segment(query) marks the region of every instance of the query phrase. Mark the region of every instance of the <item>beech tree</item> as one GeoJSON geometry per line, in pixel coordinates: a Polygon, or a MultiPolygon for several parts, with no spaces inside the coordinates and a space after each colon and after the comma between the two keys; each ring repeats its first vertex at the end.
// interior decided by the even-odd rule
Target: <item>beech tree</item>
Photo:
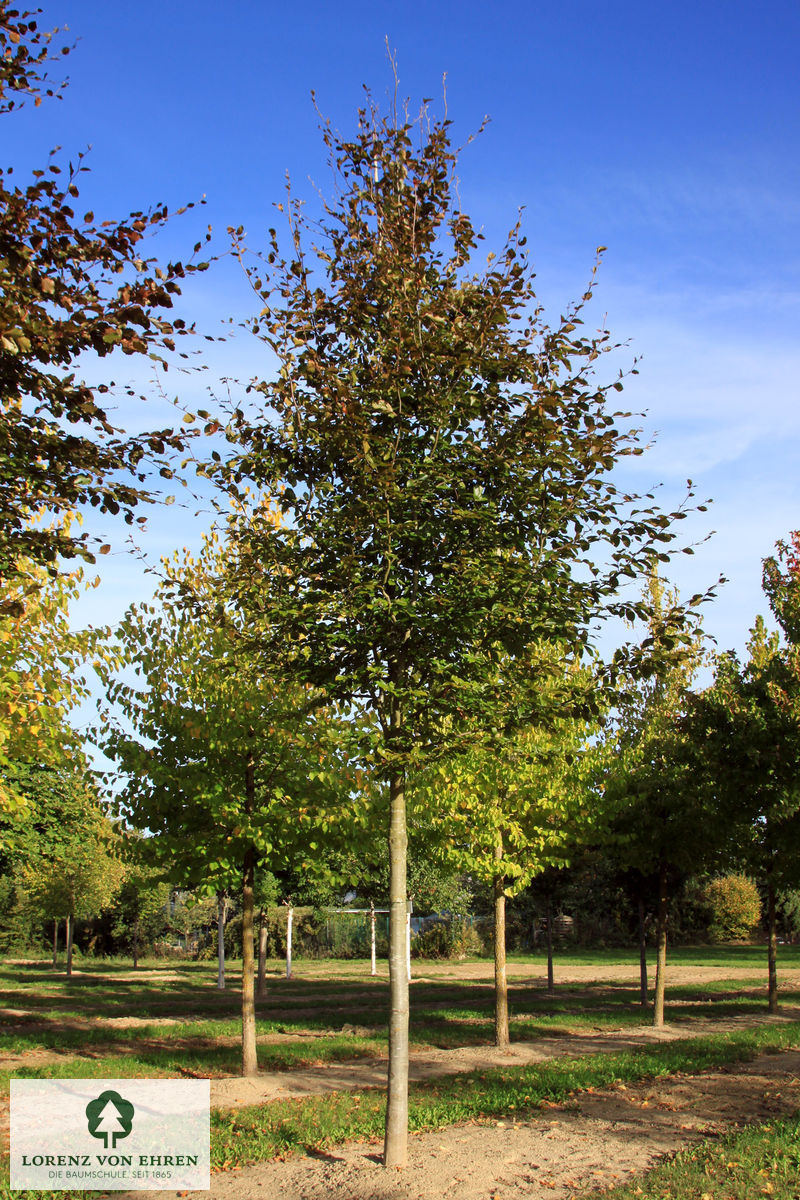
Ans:
{"type": "MultiPolygon", "coordinates": [[[[657,956],[653,1025],[663,1027],[666,980],[669,888],[679,873],[713,867],[720,853],[719,823],[713,819],[714,793],[706,786],[707,775],[697,759],[703,752],[684,722],[691,702],[689,688],[703,658],[703,638],[698,620],[692,625],[675,592],[669,592],[654,570],[645,591],[648,631],[638,651],[638,669],[646,674],[628,679],[627,695],[609,751],[605,788],[607,831],[613,859],[620,867],[657,878],[656,934],[657,956]]],[[[643,987],[646,976],[646,959],[641,960],[643,987]]]]}
{"type": "Polygon", "coordinates": [[[242,897],[242,1074],[257,1073],[254,996],[254,882],[257,865],[274,870],[297,857],[313,857],[319,827],[343,810],[351,782],[340,769],[332,739],[342,734],[329,712],[317,718],[318,702],[308,689],[264,673],[264,663],[242,652],[242,615],[225,603],[223,581],[230,553],[217,535],[210,535],[197,559],[186,552],[164,563],[166,576],[153,605],[132,606],[118,628],[121,660],[139,676],[134,685],[121,676],[109,682],[109,697],[125,717],[124,725],[109,718],[101,743],[125,782],[118,799],[120,814],[135,828],[153,834],[139,844],[169,870],[172,881],[218,893],[234,888],[242,897]],[[190,593],[197,611],[188,611],[175,596],[190,593]]]}
{"type": "Polygon", "coordinates": [[[491,886],[494,912],[495,1043],[504,1050],[510,1045],[506,953],[506,899],[519,893],[549,867],[565,866],[592,818],[592,797],[587,765],[590,753],[587,740],[597,728],[588,715],[597,711],[599,700],[591,674],[557,656],[555,646],[543,646],[528,659],[527,667],[538,681],[537,707],[549,723],[545,726],[532,723],[512,735],[495,740],[434,764],[411,787],[412,804],[432,818],[434,840],[438,837],[442,858],[451,866],[491,886]]]}
{"type": "MultiPolygon", "coordinates": [[[[171,473],[164,454],[183,445],[184,436],[166,428],[131,437],[115,428],[104,406],[112,381],[93,388],[79,377],[85,354],[105,359],[116,349],[127,355],[147,354],[165,364],[164,353],[174,349],[174,337],[186,332],[185,322],[167,317],[185,274],[205,266],[173,263],[160,267],[142,255],[142,241],[165,224],[169,215],[165,206],[132,213],[122,221],[97,220],[92,212],[76,215],[80,174],[87,170],[82,157],[66,165],[53,153],[28,183],[12,179],[12,167],[0,172],[0,546],[0,586],[22,573],[31,562],[58,569],[58,560],[79,555],[94,561],[88,533],[56,518],[85,504],[133,523],[136,504],[152,495],[147,472],[171,473]],[[37,519],[44,512],[57,519],[43,523],[37,519]]],[[[9,0],[0,0],[0,117],[7,119],[27,100],[58,96],[62,88],[48,79],[48,61],[62,61],[70,46],[54,49],[53,34],[39,30],[35,13],[20,12],[9,0]]],[[[6,613],[8,601],[0,596],[0,614],[6,613]]]]}
{"type": "MultiPolygon", "coordinates": [[[[69,620],[69,606],[91,583],[85,580],[81,569],[51,576],[45,568],[30,560],[16,560],[19,576],[5,587],[6,617],[0,621],[0,814],[29,807],[30,793],[19,790],[15,764],[28,763],[63,768],[71,761],[77,768],[83,763],[80,740],[67,721],[68,713],[89,695],[84,669],[88,661],[100,661],[108,657],[105,629],[73,630],[69,620]]],[[[0,845],[4,834],[0,825],[0,845]]]]}
{"type": "Polygon", "coordinates": [[[279,365],[251,385],[251,402],[233,412],[227,429],[232,457],[219,468],[219,480],[235,494],[250,485],[278,498],[286,523],[258,533],[243,527],[239,537],[239,601],[282,649],[296,678],[372,717],[362,728],[360,759],[386,786],[391,867],[389,1084],[384,1160],[388,1167],[405,1163],[407,1140],[408,987],[405,959],[407,888],[406,781],[424,762],[453,749],[442,729],[493,727],[498,712],[499,660],[538,640],[555,640],[577,656],[601,613],[633,614],[637,604],[618,597],[619,582],[646,568],[672,537],[672,519],[651,502],[619,493],[610,474],[622,456],[640,452],[635,431],[608,403],[623,381],[599,382],[592,373],[611,343],[606,332],[586,332],[582,318],[594,284],[551,326],[536,301],[522,230],[517,223],[499,253],[477,261],[480,234],[459,204],[449,121],[424,110],[418,122],[402,112],[384,116],[368,103],[351,138],[321,127],[335,181],[331,199],[312,215],[290,192],[285,206],[289,244],[272,229],[265,252],[250,259],[241,229],[232,235],[257,298],[251,328],[279,365]],[[274,581],[269,593],[249,583],[264,572],[274,581]]]}
{"type": "Polygon", "coordinates": [[[694,737],[703,744],[703,762],[731,837],[730,863],[751,873],[765,889],[767,897],[768,955],[768,1006],[771,1013],[778,1011],[777,966],[777,895],[783,889],[795,887],[800,880],[800,642],[800,534],[793,533],[789,544],[779,543],[776,555],[764,560],[764,587],[785,638],[769,631],[760,615],[750,633],[747,661],[742,665],[732,652],[718,656],[714,682],[696,701],[693,717],[694,737]]]}

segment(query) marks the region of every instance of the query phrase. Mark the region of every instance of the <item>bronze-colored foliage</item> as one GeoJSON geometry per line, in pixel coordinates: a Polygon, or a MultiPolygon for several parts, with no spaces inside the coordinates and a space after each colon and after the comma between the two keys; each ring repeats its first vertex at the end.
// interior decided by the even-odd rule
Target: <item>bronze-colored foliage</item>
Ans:
{"type": "Polygon", "coordinates": [[[407,837],[405,791],[407,776],[438,756],[481,739],[509,734],[537,708],[536,680],[518,691],[508,687],[508,660],[522,662],[533,643],[556,643],[578,660],[599,618],[610,611],[628,617],[640,607],[619,595],[619,585],[663,556],[673,518],[645,498],[620,494],[610,474],[623,455],[640,453],[635,429],[609,402],[623,386],[619,375],[601,383],[593,373],[612,344],[605,330],[591,332],[582,324],[593,286],[550,326],[537,302],[522,229],[517,222],[499,253],[477,261],[482,234],[460,206],[450,122],[424,109],[418,121],[396,109],[384,116],[369,102],[349,139],[322,125],[336,189],[317,217],[289,195],[287,239],[273,229],[263,254],[250,258],[241,230],[231,232],[258,300],[251,326],[279,362],[273,374],[252,383],[253,407],[236,409],[227,432],[237,452],[218,472],[235,497],[252,485],[274,495],[286,514],[285,523],[255,536],[244,526],[239,537],[238,598],[251,614],[253,637],[270,640],[297,678],[366,713],[360,752],[389,808],[392,1007],[385,1162],[401,1166],[406,1156],[408,993],[405,959],[407,837]],[[257,585],[265,571],[273,584],[268,592],[257,585]]]}
{"type": "MultiPolygon", "coordinates": [[[[54,151],[29,182],[15,181],[11,167],[0,174],[0,580],[20,574],[22,559],[52,566],[60,556],[93,559],[89,536],[58,521],[36,522],[44,514],[53,519],[86,504],[133,522],[135,505],[151,495],[145,479],[170,448],[180,447],[184,436],[166,428],[131,437],[112,425],[102,399],[112,383],[93,388],[79,377],[78,361],[87,352],[106,359],[115,349],[130,355],[147,354],[166,365],[163,352],[174,349],[174,336],[188,332],[184,322],[167,316],[186,273],[205,266],[171,263],[162,269],[141,256],[141,241],[168,221],[166,206],[132,213],[121,221],[97,220],[92,212],[79,213],[79,176],[87,169],[81,156],[65,165],[54,151]]],[[[8,117],[27,98],[57,95],[61,88],[49,82],[47,62],[70,52],[69,46],[53,51],[53,34],[40,32],[35,17],[0,0],[0,115],[8,117]]]]}

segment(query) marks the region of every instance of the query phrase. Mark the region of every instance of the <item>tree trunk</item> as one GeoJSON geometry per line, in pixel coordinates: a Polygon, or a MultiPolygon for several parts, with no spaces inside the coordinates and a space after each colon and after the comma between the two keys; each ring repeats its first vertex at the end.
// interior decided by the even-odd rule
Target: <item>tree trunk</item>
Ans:
{"type": "MultiPolygon", "coordinates": [[[[510,1044],[508,1002],[508,992],[506,968],[506,901],[504,889],[505,880],[503,874],[496,874],[493,881],[494,913],[494,977],[495,999],[495,1043],[498,1048],[507,1050],[510,1044]]],[[[495,851],[495,861],[502,861],[503,853],[502,840],[498,839],[495,851]]]]}
{"type": "Polygon", "coordinates": [[[218,977],[216,986],[218,990],[224,990],[225,986],[225,956],[224,933],[226,906],[226,900],[223,894],[219,892],[218,897],[217,930],[218,944],[218,977]]]}
{"type": "Polygon", "coordinates": [[[389,944],[390,996],[391,1008],[389,1030],[389,1070],[384,1152],[385,1167],[403,1167],[407,1162],[409,985],[406,956],[407,880],[407,836],[404,780],[402,775],[394,775],[390,781],[390,827],[389,842],[390,864],[390,925],[389,944]]]}
{"type": "Polygon", "coordinates": [[[52,961],[53,969],[57,969],[58,959],[58,935],[59,921],[56,917],[53,922],[53,957],[52,961]]]}
{"type": "Polygon", "coordinates": [[[777,940],[776,917],[776,889],[770,872],[770,877],[768,881],[768,1011],[772,1014],[778,1013],[777,968],[777,940]]]}
{"type": "Polygon", "coordinates": [[[546,923],[547,945],[547,992],[550,996],[554,994],[554,976],[553,953],[552,922],[552,907],[550,894],[548,893],[546,899],[546,923]]]}
{"type": "Polygon", "coordinates": [[[138,968],[139,936],[139,921],[137,917],[134,923],[133,930],[133,968],[134,970],[138,968]]]}
{"type": "Polygon", "coordinates": [[[287,911],[286,959],[286,967],[285,971],[287,979],[291,978],[292,972],[292,950],[293,928],[293,906],[289,903],[287,911]]]}
{"type": "Polygon", "coordinates": [[[249,846],[245,854],[243,868],[242,914],[242,1076],[255,1076],[258,1071],[256,1040],[255,1002],[254,983],[254,903],[255,847],[249,846]]]}
{"type": "MultiPolygon", "coordinates": [[[[242,893],[242,976],[241,989],[242,1033],[242,1077],[255,1076],[258,1070],[256,1034],[254,979],[254,894],[256,850],[252,842],[245,851],[243,862],[242,893]]],[[[248,733],[252,743],[248,749],[245,772],[245,812],[249,820],[255,809],[255,762],[252,742],[255,736],[255,730],[251,728],[248,733]]]]}
{"type": "Polygon", "coordinates": [[[644,900],[639,896],[638,903],[638,921],[640,968],[640,1003],[643,1008],[648,1006],[648,972],[644,900]]]}
{"type": "Polygon", "coordinates": [[[66,972],[67,976],[72,976],[73,972],[73,938],[74,932],[72,916],[68,915],[66,919],[66,972]]]}
{"type": "Polygon", "coordinates": [[[373,900],[370,903],[370,925],[371,947],[371,975],[374,976],[377,974],[376,965],[376,918],[373,900]]]}
{"type": "Polygon", "coordinates": [[[665,982],[667,938],[667,869],[666,864],[662,863],[659,868],[659,887],[657,917],[657,959],[653,1025],[657,1028],[661,1028],[664,1024],[665,982]]]}
{"type": "Polygon", "coordinates": [[[262,998],[266,995],[266,970],[267,940],[268,934],[265,911],[261,908],[259,923],[258,964],[257,997],[262,998]]]}

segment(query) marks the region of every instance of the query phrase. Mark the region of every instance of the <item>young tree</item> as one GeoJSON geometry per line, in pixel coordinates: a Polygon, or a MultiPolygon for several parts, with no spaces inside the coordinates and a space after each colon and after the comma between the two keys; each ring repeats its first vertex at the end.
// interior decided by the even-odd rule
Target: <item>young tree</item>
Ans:
{"type": "MultiPolygon", "coordinates": [[[[86,586],[80,570],[51,577],[44,568],[32,562],[17,560],[20,576],[5,589],[6,614],[0,622],[0,815],[29,805],[30,794],[17,788],[18,775],[14,765],[27,762],[62,768],[70,761],[80,768],[82,761],[79,739],[66,720],[69,711],[89,695],[83,670],[87,660],[104,658],[107,652],[103,630],[74,631],[70,626],[69,605],[86,586]]],[[[0,824],[0,846],[4,833],[0,824]]]]}
{"type": "Polygon", "coordinates": [[[121,657],[140,677],[134,686],[121,678],[110,684],[109,695],[125,716],[125,726],[109,722],[102,744],[126,781],[118,799],[121,812],[135,828],[150,831],[146,849],[184,886],[203,886],[217,894],[234,888],[242,898],[242,1071],[245,1076],[257,1073],[254,996],[254,881],[258,864],[276,868],[315,849],[313,817],[344,811],[349,783],[338,769],[332,739],[338,731],[331,714],[316,716],[317,702],[307,689],[263,674],[263,664],[243,652],[241,613],[222,603],[230,550],[212,534],[196,560],[188,552],[165,563],[166,577],[154,605],[131,608],[118,629],[121,657]],[[191,592],[198,609],[193,615],[175,600],[175,592],[191,592]]]}
{"type": "MultiPolygon", "coordinates": [[[[653,1025],[663,1027],[664,1015],[669,887],[678,875],[711,865],[718,850],[712,833],[718,826],[709,814],[714,802],[703,785],[704,773],[696,760],[699,747],[682,723],[686,714],[690,684],[703,658],[703,639],[699,624],[686,626],[686,611],[679,605],[676,593],[667,593],[662,581],[654,571],[647,585],[648,633],[640,649],[645,677],[629,679],[627,702],[621,709],[609,755],[605,790],[610,850],[619,867],[657,878],[658,892],[656,914],[657,959],[653,1025]]],[[[647,965],[642,961],[643,977],[647,965]]]]}
{"type": "MultiPolygon", "coordinates": [[[[184,274],[204,267],[171,263],[160,270],[142,256],[142,241],[165,224],[169,216],[166,207],[134,213],[122,221],[98,221],[91,212],[76,217],[79,175],[88,169],[80,155],[75,165],[61,166],[54,153],[28,184],[11,180],[12,168],[0,173],[0,555],[0,588],[37,562],[57,571],[59,559],[79,555],[93,561],[89,537],[72,523],[36,521],[43,512],[57,518],[86,504],[133,522],[136,503],[151,496],[146,473],[162,465],[166,450],[182,446],[184,437],[166,428],[129,438],[114,427],[101,399],[111,384],[93,387],[82,380],[77,370],[87,354],[105,359],[116,349],[127,355],[145,353],[163,362],[163,351],[174,349],[173,337],[187,331],[183,321],[166,319],[184,274]]],[[[59,95],[61,88],[48,80],[47,63],[70,52],[68,45],[55,54],[51,34],[40,31],[34,14],[17,11],[12,0],[0,0],[0,116],[7,118],[28,99],[59,95]]],[[[0,597],[0,616],[18,600],[0,597]]]]}
{"type": "Polygon", "coordinates": [[[218,474],[234,492],[250,484],[279,496],[286,524],[258,533],[241,530],[239,595],[257,627],[269,628],[298,678],[373,716],[362,737],[361,759],[386,785],[391,866],[391,1022],[385,1163],[394,1167],[406,1162],[407,1133],[408,993],[405,953],[407,890],[406,779],[427,759],[452,750],[440,732],[468,715],[470,728],[493,727],[498,710],[498,660],[537,640],[554,640],[576,653],[603,611],[631,613],[636,605],[616,598],[620,580],[646,568],[669,540],[672,517],[619,492],[610,473],[622,456],[639,452],[636,435],[608,405],[622,381],[598,382],[591,372],[610,344],[607,333],[585,333],[582,313],[593,287],[551,327],[536,302],[522,231],[516,225],[498,256],[473,265],[481,236],[458,202],[449,122],[424,111],[417,123],[400,112],[384,117],[370,103],[351,139],[322,126],[335,181],[334,198],[312,217],[291,194],[286,206],[290,243],[285,255],[274,229],[265,255],[248,262],[241,229],[233,235],[258,300],[252,328],[279,361],[274,376],[252,382],[253,407],[236,410],[227,430],[235,452],[218,474]],[[248,581],[265,570],[275,584],[268,594],[248,581]]]}
{"type": "Polygon", "coordinates": [[[782,646],[778,634],[769,634],[760,615],[750,633],[747,662],[742,666],[733,652],[718,656],[714,684],[697,699],[692,724],[695,737],[702,740],[704,764],[730,834],[729,864],[752,873],[766,890],[768,938],[768,1007],[773,1014],[778,1008],[777,979],[777,893],[800,883],[800,673],[795,648],[782,646]]]}
{"type": "Polygon", "coordinates": [[[138,838],[129,839],[135,844],[126,846],[123,840],[124,876],[114,905],[112,933],[117,944],[129,949],[132,955],[134,971],[138,968],[140,956],[143,948],[150,946],[167,931],[170,894],[170,887],[161,873],[142,862],[138,838]]]}
{"type": "MultiPolygon", "coordinates": [[[[533,725],[510,736],[495,740],[440,762],[422,774],[412,789],[412,803],[432,816],[444,859],[454,867],[491,887],[494,911],[495,1041],[498,1048],[507,1049],[510,1043],[506,962],[506,898],[518,894],[549,867],[566,866],[590,819],[591,787],[587,768],[588,740],[594,730],[586,717],[599,705],[591,673],[568,665],[546,645],[529,659],[529,667],[538,659],[534,675],[540,682],[537,702],[549,725],[533,725]]],[[[506,683],[511,692],[514,677],[507,677],[506,683]]]]}
{"type": "Polygon", "coordinates": [[[97,796],[84,775],[72,770],[18,764],[5,769],[4,774],[13,777],[13,790],[27,800],[26,808],[6,815],[3,821],[5,853],[0,857],[0,866],[13,877],[18,902],[41,920],[67,923],[67,974],[72,975],[72,954],[75,919],[97,916],[110,902],[121,883],[122,869],[112,827],[103,813],[97,796]]]}
{"type": "Polygon", "coordinates": [[[46,863],[36,867],[27,864],[22,871],[22,883],[30,902],[46,917],[56,922],[60,919],[66,920],[66,974],[72,976],[75,920],[97,916],[110,905],[117,893],[123,877],[123,867],[116,853],[110,852],[110,829],[86,825],[81,832],[81,840],[62,845],[46,863]]]}

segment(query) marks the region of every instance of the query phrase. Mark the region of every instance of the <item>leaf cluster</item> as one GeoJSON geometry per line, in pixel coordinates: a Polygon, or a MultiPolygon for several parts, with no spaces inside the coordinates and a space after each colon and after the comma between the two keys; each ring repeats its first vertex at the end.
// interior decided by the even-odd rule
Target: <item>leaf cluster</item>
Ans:
{"type": "Polygon", "coordinates": [[[123,870],[113,829],[103,812],[97,794],[85,776],[73,770],[17,764],[4,768],[3,776],[15,793],[27,799],[25,814],[11,813],[2,818],[3,846],[2,866],[4,872],[14,876],[19,901],[33,908],[40,917],[61,918],[68,916],[85,917],[95,915],[108,904],[121,882],[123,870]]]}
{"type": "Polygon", "coordinates": [[[733,858],[762,880],[769,873],[777,886],[796,886],[800,844],[800,682],[791,648],[782,647],[778,635],[768,633],[762,617],[757,618],[749,639],[747,661],[742,665],[733,652],[718,656],[714,684],[696,699],[690,721],[694,738],[701,739],[706,766],[734,845],[733,858]]]}
{"type": "Polygon", "coordinates": [[[348,772],[341,750],[342,728],[330,712],[320,713],[320,701],[306,688],[279,678],[247,647],[245,619],[227,603],[224,578],[229,558],[227,547],[213,534],[197,558],[185,552],[164,563],[166,576],[153,604],[131,607],[116,633],[126,671],[109,680],[108,695],[125,720],[109,717],[101,740],[122,784],[117,801],[120,814],[136,829],[150,831],[139,847],[169,868],[172,881],[219,890],[237,883],[245,851],[253,846],[259,861],[273,871],[313,856],[318,836],[349,803],[356,781],[348,772]],[[194,608],[183,602],[191,595],[194,608]]]}
{"type": "MultiPolygon", "coordinates": [[[[6,586],[0,623],[0,771],[11,764],[25,762],[61,767],[66,761],[83,762],[79,739],[68,723],[68,713],[89,695],[85,672],[87,662],[101,662],[108,654],[105,629],[74,630],[69,623],[69,605],[91,584],[80,569],[52,577],[45,568],[30,560],[16,559],[16,579],[6,586]]],[[[14,790],[14,772],[0,778],[0,810],[26,805],[24,796],[14,790]]]]}
{"type": "MultiPolygon", "coordinates": [[[[174,337],[190,332],[182,320],[167,317],[185,275],[206,265],[171,263],[162,269],[141,254],[142,239],[164,226],[169,216],[166,206],[133,213],[121,221],[97,221],[92,212],[79,213],[79,176],[88,169],[80,155],[74,164],[61,165],[54,151],[45,167],[35,171],[29,183],[15,183],[12,167],[0,174],[0,577],[13,578],[27,560],[54,566],[59,558],[80,556],[93,562],[89,538],[69,524],[33,520],[44,512],[54,518],[85,504],[133,522],[136,504],[154,495],[145,484],[149,473],[163,465],[165,452],[181,447],[186,436],[165,428],[130,437],[113,427],[102,398],[112,385],[89,386],[76,371],[77,364],[86,351],[103,360],[117,350],[127,355],[146,354],[166,367],[165,352],[175,348],[174,337]]],[[[0,115],[9,115],[24,96],[54,95],[45,74],[52,34],[41,34],[31,14],[22,14],[6,0],[0,0],[0,115]]]]}
{"type": "Polygon", "coordinates": [[[279,498],[287,520],[269,531],[238,530],[241,602],[289,648],[296,677],[375,714],[373,755],[380,770],[436,750],[446,718],[488,724],[497,706],[498,662],[534,641],[557,641],[578,655],[597,619],[610,612],[631,616],[640,606],[619,596],[620,582],[635,576],[665,552],[677,514],[661,513],[649,498],[620,494],[610,476],[616,463],[641,449],[627,418],[609,405],[622,381],[598,382],[594,370],[612,344],[606,331],[587,332],[583,315],[594,285],[550,327],[537,302],[522,229],[516,224],[499,255],[476,262],[481,235],[459,205],[449,121],[426,113],[417,121],[383,116],[369,105],[351,141],[322,126],[337,190],[315,221],[290,194],[284,207],[290,238],[287,249],[274,229],[265,253],[250,259],[240,230],[231,232],[259,302],[252,328],[279,360],[276,375],[251,383],[252,409],[237,408],[227,430],[234,452],[215,474],[236,497],[252,485],[279,498]],[[249,585],[265,571],[274,581],[268,598],[249,585]]]}

